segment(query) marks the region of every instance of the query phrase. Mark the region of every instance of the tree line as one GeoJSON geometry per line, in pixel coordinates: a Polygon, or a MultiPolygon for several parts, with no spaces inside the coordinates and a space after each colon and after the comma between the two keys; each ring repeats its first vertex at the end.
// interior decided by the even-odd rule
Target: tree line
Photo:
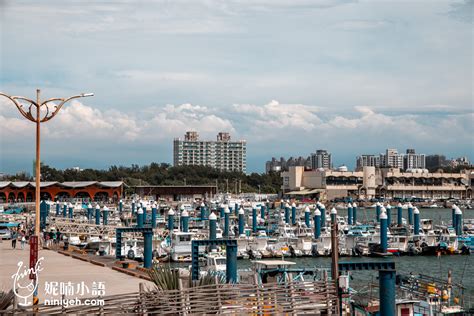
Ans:
{"type": "MultiPolygon", "coordinates": [[[[89,168],[80,170],[74,169],[57,169],[46,164],[42,164],[41,169],[41,181],[56,181],[60,182],[73,181],[122,181],[129,186],[144,185],[217,185],[220,192],[250,192],[277,193],[281,190],[282,180],[279,173],[274,172],[267,174],[252,173],[247,175],[241,172],[235,171],[222,171],[206,166],[172,166],[166,163],[153,163],[142,166],[133,163],[130,167],[124,166],[111,166],[107,169],[102,170],[89,168]]],[[[20,174],[22,175],[9,176],[4,180],[17,181],[34,181],[30,175],[20,174]]]]}

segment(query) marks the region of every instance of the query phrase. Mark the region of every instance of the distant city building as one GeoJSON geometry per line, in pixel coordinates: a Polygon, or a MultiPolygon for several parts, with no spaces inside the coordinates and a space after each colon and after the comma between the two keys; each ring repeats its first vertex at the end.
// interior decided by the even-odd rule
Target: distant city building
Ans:
{"type": "Polygon", "coordinates": [[[416,154],[414,149],[407,149],[406,153],[403,157],[403,168],[406,170],[421,169],[425,169],[426,167],[425,155],[423,154],[416,154]]]}
{"type": "Polygon", "coordinates": [[[447,166],[448,165],[448,161],[447,161],[445,156],[443,155],[436,154],[434,155],[427,155],[425,159],[426,164],[426,168],[430,170],[436,170],[447,166]]]}
{"type": "Polygon", "coordinates": [[[294,166],[302,166],[308,169],[311,168],[311,158],[309,157],[305,158],[301,156],[297,158],[291,157],[287,160],[286,159],[282,157],[278,160],[274,157],[272,157],[272,160],[266,162],[265,168],[266,172],[266,173],[273,172],[287,171],[289,167],[294,166]]]}
{"type": "Polygon", "coordinates": [[[380,166],[380,156],[378,155],[364,154],[365,155],[358,156],[356,160],[356,170],[360,172],[363,168],[367,166],[379,168],[380,166]]]}
{"type": "Polygon", "coordinates": [[[385,155],[381,154],[381,167],[388,168],[397,168],[402,169],[403,167],[403,155],[399,154],[397,149],[387,149],[385,155]]]}
{"type": "Polygon", "coordinates": [[[327,169],[331,169],[332,165],[331,154],[326,150],[321,150],[321,149],[316,151],[316,153],[311,154],[311,169],[315,170],[316,169],[322,168],[327,169]]]}
{"type": "Polygon", "coordinates": [[[179,138],[174,138],[174,145],[173,158],[174,166],[193,165],[197,165],[208,166],[223,171],[237,171],[246,172],[246,140],[232,141],[229,133],[220,132],[217,136],[217,141],[207,141],[199,140],[199,134],[195,131],[187,131],[183,140],[179,138]]]}

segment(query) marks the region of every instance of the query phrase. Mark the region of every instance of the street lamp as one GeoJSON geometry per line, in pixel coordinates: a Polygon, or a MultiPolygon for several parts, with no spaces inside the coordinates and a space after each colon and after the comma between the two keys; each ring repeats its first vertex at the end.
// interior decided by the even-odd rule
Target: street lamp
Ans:
{"type": "MultiPolygon", "coordinates": [[[[65,98],[53,98],[40,102],[40,89],[36,89],[36,101],[22,96],[11,96],[4,93],[0,92],[0,96],[3,96],[13,102],[23,117],[24,117],[32,122],[36,123],[36,173],[35,180],[36,184],[35,191],[35,230],[36,242],[38,242],[40,231],[40,123],[46,122],[52,119],[57,114],[64,104],[73,99],[93,96],[93,93],[85,93],[65,98]]],[[[37,245],[33,247],[30,246],[30,259],[33,258],[30,262],[30,268],[34,268],[38,258],[38,250],[37,245]]]]}

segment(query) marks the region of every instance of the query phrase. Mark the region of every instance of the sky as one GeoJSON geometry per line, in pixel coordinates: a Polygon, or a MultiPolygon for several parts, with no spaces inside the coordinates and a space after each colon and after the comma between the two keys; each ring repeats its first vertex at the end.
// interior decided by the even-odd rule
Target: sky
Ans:
{"type": "MultiPolygon", "coordinates": [[[[41,89],[41,98],[64,97],[84,92],[94,92],[96,96],[68,102],[52,120],[42,125],[42,161],[56,167],[106,168],[111,165],[147,164],[151,162],[172,162],[172,140],[190,130],[198,131],[202,139],[214,139],[219,131],[229,131],[233,139],[245,139],[247,143],[247,172],[264,172],[265,161],[273,157],[306,156],[318,149],[328,149],[332,154],[334,166],[343,165],[354,167],[356,155],[384,152],[386,148],[396,148],[402,153],[409,147],[426,154],[441,153],[449,157],[467,156],[474,161],[473,45],[474,41],[473,22],[474,1],[430,1],[271,0],[111,1],[20,1],[0,0],[0,92],[34,98],[37,87],[41,89]]],[[[35,152],[34,124],[24,119],[8,99],[0,98],[0,172],[13,173],[24,170],[31,173],[35,152]]]]}

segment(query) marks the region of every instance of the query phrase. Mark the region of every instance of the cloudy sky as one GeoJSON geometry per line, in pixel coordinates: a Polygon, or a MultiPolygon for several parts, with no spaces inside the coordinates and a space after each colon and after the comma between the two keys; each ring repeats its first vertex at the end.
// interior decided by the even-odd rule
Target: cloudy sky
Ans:
{"type": "MultiPolygon", "coordinates": [[[[334,165],[355,165],[355,155],[382,152],[388,147],[404,151],[407,147],[426,153],[445,153],[448,157],[467,156],[474,160],[473,43],[473,1],[430,1],[263,0],[117,1],[20,1],[0,0],[0,90],[9,94],[34,97],[36,87],[42,89],[43,97],[62,97],[84,92],[95,92],[95,97],[72,102],[42,128],[43,159],[46,163],[62,168],[75,166],[104,168],[112,164],[129,165],[133,163],[172,162],[172,139],[183,135],[186,130],[197,130],[203,138],[214,139],[218,131],[229,131],[234,139],[246,139],[248,143],[248,170],[262,172],[265,160],[272,157],[308,155],[320,147],[333,152],[334,165]]],[[[0,99],[0,172],[31,171],[34,154],[34,124],[23,119],[13,105],[0,99]]]]}

